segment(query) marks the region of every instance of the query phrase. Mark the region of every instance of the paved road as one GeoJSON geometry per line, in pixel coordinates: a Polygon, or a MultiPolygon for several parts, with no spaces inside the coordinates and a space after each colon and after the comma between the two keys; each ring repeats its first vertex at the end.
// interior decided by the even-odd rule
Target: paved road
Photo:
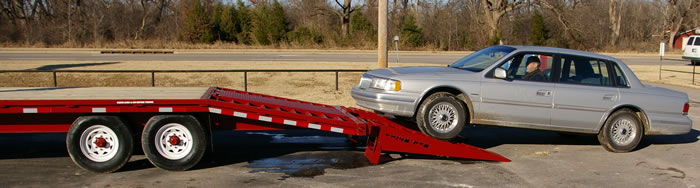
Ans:
{"type": "Polygon", "coordinates": [[[343,135],[307,130],[272,132],[242,132],[220,131],[214,134],[215,143],[214,152],[207,155],[198,166],[191,170],[182,172],[170,172],[154,168],[139,151],[121,171],[108,174],[93,173],[80,169],[72,163],[65,150],[65,134],[5,134],[0,136],[0,181],[3,187],[43,187],[49,185],[53,187],[268,187],[272,186],[287,187],[516,187],[697,187],[700,183],[700,145],[698,141],[700,130],[700,90],[655,84],[689,93],[692,101],[690,116],[694,122],[693,129],[689,134],[674,136],[648,136],[643,139],[640,150],[629,153],[613,153],[605,151],[597,142],[595,136],[586,135],[570,137],[550,132],[496,127],[469,127],[461,134],[468,139],[463,142],[495,152],[514,160],[508,163],[498,163],[416,156],[410,156],[375,166],[368,165],[362,154],[362,148],[348,143],[343,135]]]}
{"type": "MultiPolygon", "coordinates": [[[[376,53],[349,52],[350,53],[316,52],[312,53],[302,52],[277,52],[273,53],[263,52],[246,52],[244,53],[199,53],[155,54],[104,54],[82,53],[0,53],[0,61],[30,61],[61,60],[76,61],[80,60],[93,61],[293,61],[316,62],[377,62],[377,57],[376,53]]],[[[448,64],[457,60],[465,55],[451,54],[428,55],[424,54],[401,54],[399,58],[402,62],[448,64]]],[[[388,61],[392,62],[396,62],[396,58],[395,54],[391,53],[388,61]]]]}
{"type": "MultiPolygon", "coordinates": [[[[204,62],[209,61],[291,61],[314,62],[377,62],[377,54],[373,52],[364,52],[360,51],[358,52],[254,52],[207,53],[152,54],[148,55],[138,54],[109,54],[58,52],[49,53],[37,52],[24,52],[20,53],[6,52],[0,53],[0,61],[51,61],[55,60],[68,61],[200,61],[204,62]]],[[[460,53],[456,52],[444,53],[402,52],[398,58],[399,62],[420,63],[449,64],[469,54],[469,52],[460,53]]],[[[637,56],[623,55],[625,56],[617,56],[628,64],[655,65],[659,64],[659,58],[652,56],[637,56]]],[[[397,58],[395,53],[391,52],[388,60],[390,63],[397,62],[397,58]]],[[[687,64],[687,62],[669,62],[666,63],[683,63],[687,64]]]]}

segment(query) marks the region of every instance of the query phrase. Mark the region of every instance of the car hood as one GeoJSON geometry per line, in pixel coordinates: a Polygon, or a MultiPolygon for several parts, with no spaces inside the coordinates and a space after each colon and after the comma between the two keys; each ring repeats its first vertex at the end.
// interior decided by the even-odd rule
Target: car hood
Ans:
{"type": "Polygon", "coordinates": [[[398,67],[396,68],[379,69],[366,72],[371,76],[387,78],[404,79],[428,79],[445,78],[446,75],[475,75],[475,72],[455,68],[445,67],[398,67]]]}

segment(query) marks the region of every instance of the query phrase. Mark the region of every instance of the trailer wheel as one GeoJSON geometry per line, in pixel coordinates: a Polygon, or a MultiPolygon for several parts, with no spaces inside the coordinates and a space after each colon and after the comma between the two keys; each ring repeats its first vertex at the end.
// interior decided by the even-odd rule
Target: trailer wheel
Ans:
{"type": "Polygon", "coordinates": [[[207,140],[204,131],[199,122],[193,116],[187,115],[159,115],[151,118],[147,123],[142,135],[142,147],[146,156],[151,163],[156,166],[165,170],[180,171],[186,170],[194,166],[200,161],[204,154],[207,146],[207,140]]]}
{"type": "Polygon", "coordinates": [[[128,126],[126,126],[120,118],[113,116],[83,116],[78,118],[74,121],[67,134],[66,142],[68,153],[75,164],[82,168],[90,171],[106,173],[116,171],[126,164],[132,155],[133,149],[133,136],[128,126]]]}
{"type": "Polygon", "coordinates": [[[424,134],[442,140],[451,140],[458,136],[460,132],[461,132],[466,121],[466,111],[463,105],[452,94],[445,92],[438,92],[429,96],[421,105],[416,116],[416,121],[417,125],[424,134]]]}

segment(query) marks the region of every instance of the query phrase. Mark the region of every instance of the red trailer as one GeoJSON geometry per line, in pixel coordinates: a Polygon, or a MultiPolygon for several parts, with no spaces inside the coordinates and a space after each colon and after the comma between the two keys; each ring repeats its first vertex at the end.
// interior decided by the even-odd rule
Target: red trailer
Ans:
{"type": "Polygon", "coordinates": [[[135,144],[140,144],[148,160],[157,167],[168,170],[187,170],[199,162],[211,142],[211,131],[217,129],[228,129],[249,131],[264,130],[281,130],[299,128],[315,129],[353,136],[367,136],[365,155],[371,163],[377,164],[382,152],[408,153],[483,160],[510,161],[502,156],[469,145],[439,140],[402,126],[383,116],[359,109],[339,106],[331,106],[223,88],[212,87],[207,88],[0,88],[0,133],[34,133],[67,132],[66,145],[71,158],[79,166],[87,170],[98,172],[112,172],[122,167],[130,159],[135,144]]]}

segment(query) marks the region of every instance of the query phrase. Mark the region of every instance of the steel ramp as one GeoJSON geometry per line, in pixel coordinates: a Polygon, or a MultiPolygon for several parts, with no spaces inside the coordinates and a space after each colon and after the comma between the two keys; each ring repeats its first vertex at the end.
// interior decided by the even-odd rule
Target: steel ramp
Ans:
{"type": "Polygon", "coordinates": [[[316,129],[357,136],[367,136],[367,146],[365,150],[365,155],[371,163],[378,164],[382,152],[406,153],[458,158],[507,162],[511,160],[496,154],[470,145],[458,143],[452,143],[431,137],[405,127],[377,114],[359,109],[339,106],[332,106],[271,96],[223,88],[211,88],[207,95],[201,97],[215,101],[228,103],[227,105],[219,104],[218,107],[229,108],[223,115],[235,116],[236,112],[241,111],[254,114],[246,116],[246,118],[292,126],[316,129]],[[260,119],[261,116],[270,119],[260,119]],[[295,122],[294,126],[288,122],[295,122]]]}
{"type": "Polygon", "coordinates": [[[367,122],[369,131],[368,136],[367,147],[365,151],[365,156],[374,164],[379,163],[380,154],[385,151],[390,152],[407,153],[459,158],[496,161],[505,162],[510,162],[510,160],[497,154],[487,151],[483,149],[465,144],[457,143],[453,143],[428,136],[420,132],[412,130],[385,118],[377,114],[354,108],[349,108],[349,112],[357,115],[363,120],[367,122]]]}

